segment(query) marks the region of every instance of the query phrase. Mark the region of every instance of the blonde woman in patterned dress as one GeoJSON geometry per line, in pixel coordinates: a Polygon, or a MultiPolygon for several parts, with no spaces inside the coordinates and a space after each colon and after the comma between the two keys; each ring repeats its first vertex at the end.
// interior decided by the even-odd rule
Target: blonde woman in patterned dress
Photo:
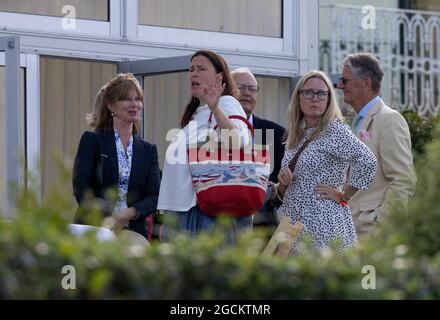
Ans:
{"type": "Polygon", "coordinates": [[[294,91],[288,108],[287,115],[289,134],[279,176],[279,182],[274,189],[273,199],[277,198],[283,202],[278,211],[278,218],[288,216],[293,222],[299,220],[304,224],[304,229],[294,246],[293,253],[298,253],[298,245],[307,233],[311,237],[313,246],[318,249],[336,245],[339,252],[357,245],[357,238],[355,229],[347,202],[359,189],[368,189],[376,173],[376,160],[369,148],[352,133],[348,125],[344,122],[335,98],[335,94],[330,79],[321,71],[310,71],[300,79],[294,91]],[[347,180],[347,172],[350,166],[351,175],[347,180]]]}

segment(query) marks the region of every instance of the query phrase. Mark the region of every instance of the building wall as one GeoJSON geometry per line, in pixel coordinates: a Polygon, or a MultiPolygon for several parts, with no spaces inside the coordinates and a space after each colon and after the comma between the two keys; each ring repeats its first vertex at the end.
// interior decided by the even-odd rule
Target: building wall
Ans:
{"type": "Polygon", "coordinates": [[[189,29],[246,34],[251,35],[259,35],[273,37],[282,37],[282,0],[224,0],[220,1],[216,0],[163,0],[159,1],[153,0],[139,0],[139,23],[143,25],[150,25],[189,29]],[[200,14],[200,12],[208,12],[211,14],[200,14]]]}
{"type": "Polygon", "coordinates": [[[108,0],[95,0],[91,1],[77,0],[39,0],[35,1],[23,0],[0,0],[0,11],[39,15],[55,16],[60,17],[64,16],[67,12],[67,7],[65,7],[66,11],[63,14],[63,7],[68,5],[74,8],[76,17],[83,19],[93,19],[107,21],[108,19],[108,0]]]}
{"type": "Polygon", "coordinates": [[[40,57],[40,134],[41,156],[41,189],[44,196],[54,188],[63,188],[72,194],[72,190],[70,176],[64,177],[60,160],[68,166],[67,171],[71,171],[73,161],[82,132],[88,129],[85,118],[86,114],[93,112],[93,105],[96,94],[101,87],[112,78],[116,71],[116,64],[70,59],[63,59],[51,57],[40,57]]]}
{"type": "Polygon", "coordinates": [[[410,3],[410,9],[419,10],[433,11],[440,12],[440,2],[437,0],[411,0],[410,3]]]}

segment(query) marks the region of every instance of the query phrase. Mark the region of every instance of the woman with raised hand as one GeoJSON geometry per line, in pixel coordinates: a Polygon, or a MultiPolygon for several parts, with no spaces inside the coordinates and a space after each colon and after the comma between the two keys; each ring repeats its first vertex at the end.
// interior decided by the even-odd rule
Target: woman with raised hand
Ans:
{"type": "MultiPolygon", "coordinates": [[[[230,119],[229,116],[236,115],[246,118],[245,112],[236,98],[237,90],[231,77],[227,63],[221,56],[214,52],[205,50],[199,50],[192,56],[189,68],[189,82],[191,95],[181,120],[181,131],[174,137],[167,150],[164,164],[158,204],[158,208],[165,211],[165,218],[172,215],[177,221],[177,232],[183,231],[192,234],[205,230],[212,230],[216,224],[217,218],[202,211],[199,206],[191,175],[186,152],[189,141],[204,141],[209,126],[217,126],[221,130],[228,130],[232,139],[239,140],[243,143],[249,140],[246,123],[238,119],[230,119]]],[[[251,227],[252,223],[251,217],[233,218],[235,230],[245,227],[251,227]]],[[[169,227],[164,229],[170,231],[169,227]]]]}

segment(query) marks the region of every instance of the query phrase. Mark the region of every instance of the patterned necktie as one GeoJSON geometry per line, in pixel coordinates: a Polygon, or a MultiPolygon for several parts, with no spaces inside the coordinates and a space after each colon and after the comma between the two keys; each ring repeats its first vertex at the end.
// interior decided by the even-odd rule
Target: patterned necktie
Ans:
{"type": "Polygon", "coordinates": [[[360,124],[361,120],[362,122],[363,116],[356,115],[353,120],[352,128],[352,132],[356,135],[357,134],[359,129],[360,124]]]}

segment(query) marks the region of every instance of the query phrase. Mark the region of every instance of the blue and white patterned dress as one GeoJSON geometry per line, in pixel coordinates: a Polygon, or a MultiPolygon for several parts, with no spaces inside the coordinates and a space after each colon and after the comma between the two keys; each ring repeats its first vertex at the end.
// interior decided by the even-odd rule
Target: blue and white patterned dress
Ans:
{"type": "Polygon", "coordinates": [[[117,155],[118,159],[119,176],[118,183],[118,199],[114,208],[113,213],[116,214],[123,209],[127,208],[127,196],[129,180],[131,169],[133,149],[133,137],[132,135],[128,143],[126,153],[123,146],[122,141],[116,129],[114,129],[114,134],[115,138],[117,155]]]}
{"type": "MultiPolygon", "coordinates": [[[[294,254],[298,253],[298,246],[306,233],[312,237],[313,246],[318,249],[328,247],[334,240],[339,239],[338,250],[343,251],[357,244],[356,232],[349,207],[340,205],[333,200],[321,199],[319,195],[314,192],[315,187],[321,183],[342,189],[345,183],[348,168],[351,164],[351,173],[349,185],[361,189],[368,189],[375,176],[377,167],[376,158],[369,148],[354,135],[347,124],[339,118],[330,122],[326,130],[306,147],[299,157],[295,167],[293,183],[286,190],[282,204],[278,211],[278,217],[288,216],[294,221],[300,220],[304,225],[304,230],[296,242],[293,250],[294,254]]],[[[311,128],[306,131],[305,136],[293,149],[286,149],[282,162],[282,168],[287,167],[296,153],[310,135],[314,132],[315,128],[311,128]]]]}

